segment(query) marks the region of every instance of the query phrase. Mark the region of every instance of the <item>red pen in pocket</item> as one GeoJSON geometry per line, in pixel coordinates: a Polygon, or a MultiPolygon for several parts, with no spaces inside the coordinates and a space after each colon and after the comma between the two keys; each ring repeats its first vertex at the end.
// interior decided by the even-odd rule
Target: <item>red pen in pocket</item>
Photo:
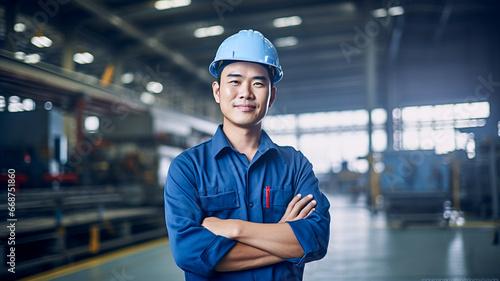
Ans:
{"type": "Polygon", "coordinates": [[[270,207],[270,192],[271,194],[270,186],[266,186],[266,206],[268,210],[270,207]]]}

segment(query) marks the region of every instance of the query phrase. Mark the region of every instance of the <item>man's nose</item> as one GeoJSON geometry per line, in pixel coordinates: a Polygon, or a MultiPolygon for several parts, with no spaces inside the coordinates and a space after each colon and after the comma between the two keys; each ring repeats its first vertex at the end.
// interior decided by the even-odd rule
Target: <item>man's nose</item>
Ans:
{"type": "Polygon", "coordinates": [[[238,97],[242,99],[250,99],[253,97],[253,93],[251,87],[251,83],[245,82],[243,82],[239,90],[238,97]]]}

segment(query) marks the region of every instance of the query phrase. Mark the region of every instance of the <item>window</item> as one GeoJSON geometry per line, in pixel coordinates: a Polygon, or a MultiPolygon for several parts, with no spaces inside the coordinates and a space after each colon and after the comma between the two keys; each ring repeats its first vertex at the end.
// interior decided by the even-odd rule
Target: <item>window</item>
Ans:
{"type": "MultiPolygon", "coordinates": [[[[264,129],[278,145],[289,145],[301,150],[304,154],[313,164],[316,173],[326,173],[332,170],[338,172],[343,162],[347,162],[349,170],[363,173],[368,171],[368,161],[364,159],[368,154],[368,130],[369,114],[367,110],[349,110],[345,111],[335,111],[311,113],[267,116],[264,120],[264,129]]],[[[387,134],[384,128],[387,118],[385,109],[374,109],[371,114],[373,124],[372,143],[373,151],[384,151],[387,146],[387,134]]]]}
{"type": "Polygon", "coordinates": [[[470,133],[465,133],[458,130],[464,128],[483,127],[486,123],[486,119],[490,114],[490,106],[488,102],[476,102],[474,103],[466,103],[435,105],[417,106],[401,108],[397,108],[393,110],[394,127],[394,148],[397,150],[433,150],[438,154],[444,154],[456,150],[466,150],[470,159],[475,156],[475,150],[474,135],[470,133]]]}
{"type": "MultiPolygon", "coordinates": [[[[385,109],[378,108],[370,112],[362,109],[358,110],[336,111],[298,114],[275,115],[267,116],[264,120],[263,127],[273,140],[279,145],[289,145],[301,150],[312,163],[316,173],[326,173],[332,170],[338,172],[343,162],[347,162],[347,166],[352,171],[363,173],[368,171],[368,162],[365,158],[369,151],[368,125],[370,116],[372,123],[372,146],[373,152],[382,152],[387,149],[388,137],[386,128],[387,122],[387,113],[385,109]]],[[[488,102],[477,102],[473,103],[465,103],[415,106],[392,109],[394,150],[433,150],[438,154],[444,154],[456,150],[465,150],[469,158],[473,158],[475,154],[475,147],[474,134],[465,132],[458,129],[481,127],[486,124],[486,120],[490,115],[490,106],[488,102]]]]}

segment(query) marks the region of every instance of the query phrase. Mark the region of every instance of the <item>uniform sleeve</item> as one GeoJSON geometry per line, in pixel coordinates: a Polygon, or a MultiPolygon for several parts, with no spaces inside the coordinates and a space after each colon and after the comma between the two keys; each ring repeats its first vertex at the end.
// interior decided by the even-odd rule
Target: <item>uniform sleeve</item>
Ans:
{"type": "Polygon", "coordinates": [[[185,271],[195,273],[199,275],[210,276],[217,262],[235,245],[236,241],[221,236],[217,236],[205,228],[200,225],[205,217],[203,211],[200,206],[200,201],[198,191],[196,187],[195,175],[196,167],[189,158],[182,154],[173,160],[170,166],[165,186],[164,201],[165,199],[165,218],[172,251],[175,260],[178,266],[185,271]]]}
{"type": "Polygon", "coordinates": [[[297,172],[296,189],[295,194],[301,194],[305,196],[309,194],[313,194],[317,204],[314,212],[305,219],[288,222],[292,229],[304,251],[304,256],[297,259],[289,259],[288,261],[293,262],[296,266],[301,266],[305,263],[323,258],[326,254],[329,242],[330,216],[329,211],[330,203],[326,197],[319,189],[319,183],[312,169],[312,165],[302,153],[298,152],[296,160],[298,174],[297,172]]]}

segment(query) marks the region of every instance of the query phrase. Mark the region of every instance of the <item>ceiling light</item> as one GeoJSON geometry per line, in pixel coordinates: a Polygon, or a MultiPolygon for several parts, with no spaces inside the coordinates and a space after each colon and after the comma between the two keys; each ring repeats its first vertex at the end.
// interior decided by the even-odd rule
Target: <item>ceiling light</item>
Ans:
{"type": "Polygon", "coordinates": [[[188,6],[191,4],[191,0],[157,0],[154,5],[157,10],[163,10],[168,9],[181,7],[188,6]]]}
{"type": "Polygon", "coordinates": [[[277,18],[273,20],[273,25],[278,28],[300,25],[302,23],[302,19],[298,16],[293,16],[289,17],[277,18]]]}
{"type": "Polygon", "coordinates": [[[19,32],[24,32],[26,29],[26,25],[23,23],[16,23],[14,26],[14,31],[19,32]]]}
{"type": "Polygon", "coordinates": [[[19,60],[24,60],[26,55],[25,53],[21,51],[18,51],[14,53],[15,58],[19,60]]]}
{"type": "Polygon", "coordinates": [[[9,100],[8,111],[11,112],[20,112],[24,111],[22,104],[19,102],[21,101],[19,97],[17,96],[10,96],[8,102],[9,100]]]}
{"type": "Polygon", "coordinates": [[[99,128],[99,123],[100,125],[99,118],[96,116],[89,116],[85,118],[84,125],[85,129],[90,132],[94,132],[98,130],[99,128]]]}
{"type": "Polygon", "coordinates": [[[387,10],[383,8],[379,8],[381,9],[377,9],[372,11],[372,15],[376,18],[386,17],[387,15],[387,10]]]}
{"type": "Polygon", "coordinates": [[[51,110],[53,106],[53,104],[49,101],[48,101],[44,103],[44,108],[47,110],[51,110]]]}
{"type": "Polygon", "coordinates": [[[36,36],[31,38],[31,43],[39,48],[41,48],[50,47],[52,44],[52,40],[45,36],[39,36],[41,37],[36,36]]]}
{"type": "Polygon", "coordinates": [[[401,6],[394,6],[396,7],[392,7],[388,9],[388,14],[392,16],[398,16],[404,14],[404,8],[401,6]]]}
{"type": "Polygon", "coordinates": [[[224,29],[222,26],[218,25],[214,26],[206,27],[203,28],[199,28],[195,30],[194,35],[197,38],[202,38],[206,37],[215,36],[223,34],[224,30],[224,29]]]}
{"type": "Polygon", "coordinates": [[[163,85],[161,83],[153,81],[147,83],[146,88],[149,92],[155,93],[159,93],[163,91],[163,85]]]}
{"type": "Polygon", "coordinates": [[[124,84],[128,84],[134,81],[134,77],[135,78],[133,73],[124,73],[121,77],[121,82],[124,84]]]}
{"type": "Polygon", "coordinates": [[[10,102],[8,103],[20,103],[21,100],[19,96],[10,96],[8,101],[10,102]]]}
{"type": "Polygon", "coordinates": [[[82,52],[75,53],[73,57],[73,60],[78,63],[81,64],[89,64],[93,62],[94,58],[95,57],[91,54],[92,53],[80,51],[82,52]]]}
{"type": "Polygon", "coordinates": [[[39,48],[41,48],[50,47],[52,44],[52,40],[45,36],[39,28],[36,33],[31,39],[31,43],[39,48]]]}
{"type": "MultiPolygon", "coordinates": [[[[5,98],[4,96],[0,96],[0,112],[3,112],[5,109],[6,105],[5,98]]],[[[499,123],[500,125],[500,122],[499,123]]]]}
{"type": "Polygon", "coordinates": [[[288,36],[290,37],[285,37],[277,38],[274,42],[277,47],[286,47],[293,46],[298,44],[298,39],[294,36],[288,36]]]}
{"type": "Polygon", "coordinates": [[[22,101],[22,104],[25,111],[31,111],[35,110],[36,106],[36,103],[31,99],[27,98],[22,101]]]}
{"type": "Polygon", "coordinates": [[[147,92],[143,92],[140,97],[140,99],[143,103],[148,104],[154,104],[156,99],[155,100],[155,96],[152,94],[147,92]]]}
{"type": "Polygon", "coordinates": [[[39,62],[40,62],[41,58],[42,57],[38,54],[34,53],[34,54],[25,55],[24,60],[26,63],[35,64],[39,62]]]}

